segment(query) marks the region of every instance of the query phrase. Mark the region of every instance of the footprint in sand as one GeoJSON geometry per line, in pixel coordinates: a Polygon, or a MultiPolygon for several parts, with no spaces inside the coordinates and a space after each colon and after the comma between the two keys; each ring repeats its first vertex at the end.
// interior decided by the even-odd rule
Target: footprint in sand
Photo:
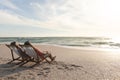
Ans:
{"type": "Polygon", "coordinates": [[[75,67],[79,67],[83,68],[83,66],[75,65],[73,64],[70,66],[75,67]]]}
{"type": "Polygon", "coordinates": [[[45,68],[42,69],[44,70],[49,70],[51,68],[47,67],[45,68]]]}

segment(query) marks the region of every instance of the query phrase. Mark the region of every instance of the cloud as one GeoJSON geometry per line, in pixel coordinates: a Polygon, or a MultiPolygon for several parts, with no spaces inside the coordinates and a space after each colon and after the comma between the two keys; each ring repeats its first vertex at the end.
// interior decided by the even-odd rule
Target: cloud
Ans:
{"type": "MultiPolygon", "coordinates": [[[[60,12],[62,13],[63,11],[61,7],[62,6],[64,5],[66,1],[62,0],[61,1],[51,0],[45,0],[47,1],[43,4],[42,4],[39,2],[32,2],[30,3],[31,7],[31,8],[34,12],[34,13],[39,19],[43,20],[47,21],[45,20],[50,20],[51,18],[55,16],[59,16],[60,12]],[[61,9],[60,10],[60,8],[61,8],[61,9]]],[[[65,9],[65,8],[64,7],[64,9],[65,9]]]]}
{"type": "MultiPolygon", "coordinates": [[[[94,36],[97,32],[100,36],[103,32],[107,31],[111,32],[120,30],[119,29],[118,27],[120,26],[119,22],[120,18],[118,18],[119,16],[119,11],[117,7],[119,7],[120,6],[114,7],[116,11],[115,12],[118,12],[116,17],[116,13],[113,12],[115,10],[113,8],[111,12],[110,7],[104,7],[108,5],[106,4],[107,0],[73,0],[52,0],[36,1],[30,0],[29,4],[28,2],[28,5],[26,1],[27,6],[24,7],[27,7],[23,10],[22,15],[21,15],[19,11],[15,11],[18,9],[20,9],[19,5],[17,6],[9,0],[2,0],[0,3],[1,4],[11,9],[15,9],[13,10],[0,10],[0,24],[8,24],[26,26],[32,27],[36,27],[48,29],[58,31],[56,30],[62,31],[66,31],[65,35],[81,35],[79,34],[85,35],[94,34],[94,36]],[[28,14],[30,16],[24,16],[28,14]],[[27,10],[28,8],[29,10],[29,11],[27,10]],[[112,11],[113,13],[111,13],[112,11]],[[101,6],[102,5],[104,6],[101,6]],[[115,28],[117,29],[114,29],[115,28]]],[[[112,0],[111,2],[110,4],[112,4],[112,0]]]]}
{"type": "MultiPolygon", "coordinates": [[[[20,15],[13,12],[11,12],[3,10],[0,11],[0,15],[1,19],[0,23],[8,24],[25,25],[30,25],[36,27],[41,27],[54,29],[58,29],[63,30],[63,28],[69,31],[70,30],[74,28],[74,29],[76,28],[83,27],[79,25],[82,25],[80,24],[84,25],[85,24],[81,23],[81,17],[82,15],[79,9],[76,4],[79,4],[80,2],[79,0],[75,0],[73,3],[71,0],[65,0],[67,1],[61,0],[62,1],[50,0],[45,0],[47,1],[43,4],[36,2],[32,2],[30,3],[31,7],[31,8],[35,14],[34,15],[40,19],[34,19],[25,17],[20,15]]],[[[8,2],[12,4],[10,1],[8,2]]],[[[11,8],[13,8],[12,6],[11,8]]]]}
{"type": "Polygon", "coordinates": [[[1,24],[7,24],[26,26],[35,27],[46,28],[46,29],[63,31],[63,32],[66,31],[66,33],[68,36],[71,32],[72,34],[70,35],[75,35],[79,34],[78,35],[82,33],[87,31],[86,29],[90,30],[94,29],[91,27],[96,26],[90,22],[85,20],[83,22],[84,16],[83,14],[82,16],[81,8],[80,10],[77,6],[79,5],[74,6],[75,4],[79,4],[81,2],[77,0],[76,1],[72,3],[71,0],[70,0],[66,2],[62,1],[64,2],[54,2],[51,0],[53,2],[50,2],[50,1],[43,4],[43,5],[39,3],[30,3],[30,4],[33,8],[32,7],[33,11],[37,14],[34,14],[41,20],[35,19],[37,20],[29,18],[28,18],[12,12],[11,14],[9,11],[1,10],[0,13],[1,20],[0,21],[1,24]],[[58,13],[61,12],[61,14],[58,13]],[[81,29],[81,33],[80,31],[81,29]],[[43,20],[44,19],[46,20],[43,20]]]}
{"type": "Polygon", "coordinates": [[[16,14],[12,14],[6,11],[2,10],[0,10],[0,16],[1,20],[0,18],[0,24],[5,24],[10,25],[8,24],[13,25],[19,25],[24,26],[37,27],[49,29],[54,30],[63,30],[64,32],[65,29],[60,28],[59,23],[55,23],[54,21],[47,21],[43,22],[38,20],[30,19],[16,14]]]}
{"type": "Polygon", "coordinates": [[[0,0],[0,4],[8,8],[16,10],[19,10],[19,8],[9,0],[0,0]]]}

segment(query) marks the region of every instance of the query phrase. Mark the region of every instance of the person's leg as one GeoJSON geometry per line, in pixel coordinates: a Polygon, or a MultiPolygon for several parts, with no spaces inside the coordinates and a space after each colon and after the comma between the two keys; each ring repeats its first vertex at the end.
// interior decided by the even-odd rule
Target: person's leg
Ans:
{"type": "Polygon", "coordinates": [[[44,57],[47,58],[47,57],[50,58],[51,62],[52,61],[54,60],[56,56],[53,57],[50,53],[48,53],[44,54],[44,57]]]}

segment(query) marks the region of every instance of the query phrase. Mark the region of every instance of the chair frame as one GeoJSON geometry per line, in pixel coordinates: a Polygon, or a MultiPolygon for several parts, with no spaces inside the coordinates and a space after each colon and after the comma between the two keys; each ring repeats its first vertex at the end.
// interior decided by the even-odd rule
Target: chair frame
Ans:
{"type": "MultiPolygon", "coordinates": [[[[6,44],[6,46],[10,49],[12,57],[12,59],[9,63],[8,61],[8,64],[13,63],[11,62],[18,60],[16,61],[20,61],[20,62],[16,64],[20,64],[21,67],[23,65],[30,61],[35,61],[28,55],[24,53],[21,53],[21,54],[18,52],[19,53],[18,57],[16,58],[15,59],[14,52],[17,54],[11,47],[13,47],[13,46],[6,44]],[[20,55],[22,54],[27,55],[27,58],[26,56],[24,60],[23,57],[25,56],[20,55]]],[[[14,47],[15,47],[15,46],[14,45],[14,47]]]]}

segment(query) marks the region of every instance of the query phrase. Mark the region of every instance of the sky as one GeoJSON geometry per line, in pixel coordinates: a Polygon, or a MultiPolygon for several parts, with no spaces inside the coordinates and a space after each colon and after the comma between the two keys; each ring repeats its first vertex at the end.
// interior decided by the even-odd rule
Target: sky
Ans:
{"type": "Polygon", "coordinates": [[[0,37],[38,37],[57,36],[87,36],[106,37],[119,37],[120,31],[120,0],[0,0],[0,37]]]}

